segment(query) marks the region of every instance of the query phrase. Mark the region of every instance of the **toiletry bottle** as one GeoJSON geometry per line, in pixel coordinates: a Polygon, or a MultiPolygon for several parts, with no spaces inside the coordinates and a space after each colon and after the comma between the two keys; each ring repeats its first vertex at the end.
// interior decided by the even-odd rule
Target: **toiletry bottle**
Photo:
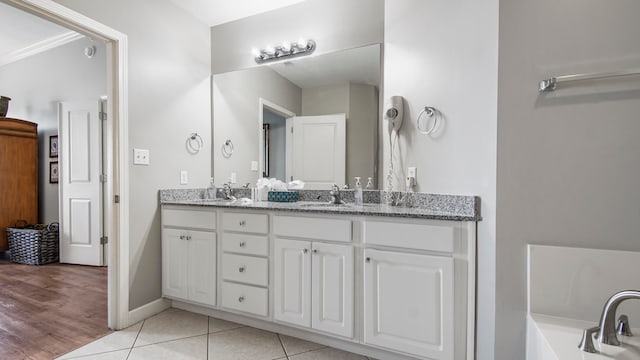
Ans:
{"type": "Polygon", "coordinates": [[[211,178],[210,179],[210,183],[206,191],[206,195],[208,199],[215,199],[216,197],[216,188],[215,186],[213,177],[211,178]]]}
{"type": "Polygon", "coordinates": [[[365,188],[368,190],[374,189],[373,188],[372,177],[368,177],[368,181],[365,188]]]}
{"type": "Polygon", "coordinates": [[[363,204],[363,194],[361,185],[360,181],[360,177],[355,177],[355,185],[354,189],[355,189],[354,193],[355,203],[356,206],[362,206],[363,204]]]}

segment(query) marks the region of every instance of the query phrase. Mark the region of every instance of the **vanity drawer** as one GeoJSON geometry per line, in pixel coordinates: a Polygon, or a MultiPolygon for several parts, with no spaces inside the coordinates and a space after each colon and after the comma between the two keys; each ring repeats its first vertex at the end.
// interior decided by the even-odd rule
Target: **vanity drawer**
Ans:
{"type": "Polygon", "coordinates": [[[265,258],[260,258],[248,256],[228,254],[223,254],[222,261],[222,271],[223,279],[256,285],[263,286],[268,286],[268,260],[265,258]]]}
{"type": "Polygon", "coordinates": [[[351,242],[352,238],[352,221],[345,219],[321,218],[296,217],[284,216],[274,216],[273,225],[275,234],[281,236],[301,238],[338,241],[343,242],[351,242]]]}
{"type": "Polygon", "coordinates": [[[216,230],[216,215],[215,211],[202,207],[177,208],[171,207],[163,207],[162,212],[162,222],[163,226],[168,226],[212,230],[216,230]]]}
{"type": "Polygon", "coordinates": [[[230,231],[254,233],[259,233],[266,234],[268,231],[268,216],[264,214],[230,213],[226,211],[223,215],[223,229],[226,231],[230,231]]]}
{"type": "Polygon", "coordinates": [[[414,249],[453,253],[454,240],[456,233],[456,228],[451,226],[430,224],[406,223],[387,222],[377,221],[365,221],[363,225],[363,238],[365,243],[371,244],[414,249]]]}
{"type": "Polygon", "coordinates": [[[222,289],[222,306],[226,308],[232,309],[257,315],[264,316],[268,316],[268,291],[266,288],[262,288],[246,285],[235,284],[226,282],[223,282],[222,289]]]}
{"type": "Polygon", "coordinates": [[[223,234],[222,249],[225,252],[232,252],[244,254],[263,256],[268,256],[269,252],[269,242],[267,236],[261,236],[230,233],[223,234]]]}

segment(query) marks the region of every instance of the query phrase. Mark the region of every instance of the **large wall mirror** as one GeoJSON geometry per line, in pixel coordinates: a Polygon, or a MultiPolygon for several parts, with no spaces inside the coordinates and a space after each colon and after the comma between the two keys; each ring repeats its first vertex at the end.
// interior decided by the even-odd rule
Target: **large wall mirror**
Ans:
{"type": "Polygon", "coordinates": [[[276,178],[283,181],[304,180],[307,189],[329,189],[333,183],[353,185],[355,176],[361,177],[364,185],[370,176],[375,183],[377,176],[377,153],[381,75],[381,44],[366,46],[313,56],[299,58],[226,73],[213,75],[213,117],[214,141],[213,150],[214,174],[217,183],[226,182],[234,176],[237,184],[254,183],[261,177],[276,178]],[[231,142],[234,150],[229,154],[229,148],[222,145],[231,142]]]}

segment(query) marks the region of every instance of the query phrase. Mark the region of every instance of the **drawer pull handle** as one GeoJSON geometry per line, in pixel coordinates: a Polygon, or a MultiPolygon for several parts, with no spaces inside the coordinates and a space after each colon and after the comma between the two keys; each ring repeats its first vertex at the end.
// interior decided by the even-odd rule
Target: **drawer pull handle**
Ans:
{"type": "Polygon", "coordinates": [[[245,298],[244,296],[240,296],[238,299],[238,302],[242,303],[243,301],[244,303],[245,298]]]}
{"type": "Polygon", "coordinates": [[[241,241],[239,244],[240,247],[245,247],[246,246],[246,242],[245,241],[241,241]]]}
{"type": "Polygon", "coordinates": [[[246,266],[242,266],[240,267],[239,267],[238,271],[241,273],[245,272],[246,268],[246,266]]]}
{"type": "Polygon", "coordinates": [[[366,260],[364,260],[368,263],[372,262],[371,261],[371,258],[370,257],[366,257],[366,260]]]}
{"type": "Polygon", "coordinates": [[[245,226],[246,225],[246,221],[245,220],[241,220],[239,223],[240,226],[245,226]]]}

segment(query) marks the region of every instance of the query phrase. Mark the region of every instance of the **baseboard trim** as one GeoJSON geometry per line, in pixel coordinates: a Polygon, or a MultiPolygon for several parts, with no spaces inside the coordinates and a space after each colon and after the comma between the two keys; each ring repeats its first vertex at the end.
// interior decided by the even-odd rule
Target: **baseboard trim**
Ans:
{"type": "Polygon", "coordinates": [[[129,326],[130,326],[148,318],[165,310],[171,307],[171,301],[163,298],[160,298],[149,303],[132,310],[130,310],[128,318],[129,326]]]}

